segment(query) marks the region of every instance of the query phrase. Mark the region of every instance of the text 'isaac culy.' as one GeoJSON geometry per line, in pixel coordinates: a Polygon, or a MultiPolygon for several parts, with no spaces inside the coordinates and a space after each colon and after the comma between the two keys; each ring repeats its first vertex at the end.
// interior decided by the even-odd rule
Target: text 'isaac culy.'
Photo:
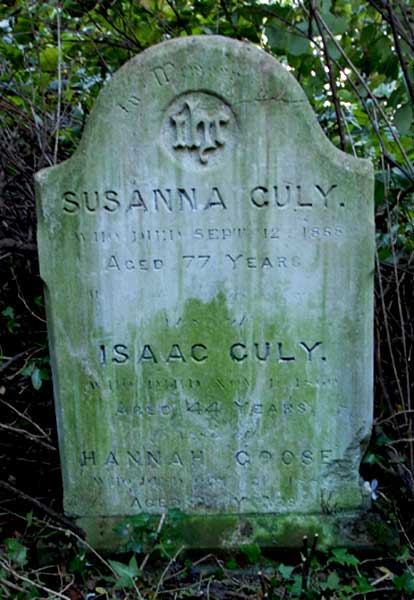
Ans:
{"type": "MultiPolygon", "coordinates": [[[[177,362],[184,363],[190,360],[197,363],[203,363],[209,359],[209,351],[207,345],[203,343],[194,343],[188,349],[177,343],[173,343],[166,351],[161,351],[151,344],[145,344],[137,350],[138,363],[149,363],[156,364],[160,362],[172,363],[177,362]]],[[[260,362],[265,362],[273,359],[280,363],[296,361],[297,355],[285,351],[283,342],[272,343],[268,342],[255,343],[250,347],[245,343],[239,341],[230,345],[226,354],[233,362],[243,362],[251,358],[260,362]]],[[[127,345],[119,343],[109,347],[103,343],[99,347],[100,362],[103,366],[109,363],[121,364],[133,361],[132,351],[127,345]]],[[[312,361],[316,349],[320,347],[322,342],[307,343],[299,340],[295,346],[301,349],[307,361],[312,361]]],[[[326,361],[326,356],[321,358],[326,361]]]]}

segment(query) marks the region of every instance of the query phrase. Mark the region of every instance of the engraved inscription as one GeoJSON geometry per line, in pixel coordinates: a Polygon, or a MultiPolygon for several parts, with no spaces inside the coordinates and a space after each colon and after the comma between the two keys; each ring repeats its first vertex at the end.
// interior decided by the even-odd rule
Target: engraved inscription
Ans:
{"type": "MultiPolygon", "coordinates": [[[[113,467],[124,467],[129,468],[144,467],[158,469],[163,466],[168,467],[182,468],[186,465],[199,465],[205,462],[205,452],[200,448],[191,448],[185,452],[172,448],[167,451],[156,448],[132,449],[124,448],[118,451],[113,449],[100,456],[96,449],[82,450],[79,457],[79,466],[92,468],[113,467]]],[[[272,450],[265,448],[258,448],[255,453],[245,449],[238,450],[230,460],[237,466],[248,466],[256,468],[257,465],[273,463],[277,465],[288,467],[299,463],[303,466],[308,466],[315,462],[327,464],[332,460],[333,451],[329,449],[313,449],[307,448],[303,449],[284,449],[272,450]]]]}
{"type": "MultiPolygon", "coordinates": [[[[331,192],[337,189],[338,185],[332,185],[326,193],[322,195],[320,186],[315,184],[275,185],[270,189],[262,185],[240,189],[235,193],[220,182],[220,188],[216,182],[210,186],[200,185],[200,181],[195,180],[185,187],[175,187],[172,182],[168,187],[145,183],[132,186],[123,191],[115,189],[85,189],[76,191],[70,190],[64,191],[61,198],[63,214],[68,215],[83,213],[93,216],[97,213],[115,214],[120,213],[143,215],[147,214],[193,212],[203,213],[211,209],[228,210],[239,204],[247,204],[255,210],[270,209],[301,211],[306,213],[311,209],[317,210],[321,208],[335,210],[338,200],[331,192]]],[[[177,152],[187,150],[189,159],[194,158],[191,153],[195,151],[199,152],[201,147],[177,147],[177,152]]],[[[266,230],[268,239],[278,239],[278,227],[266,230]]],[[[217,145],[216,150],[220,148],[227,150],[227,145],[217,145]]],[[[210,162],[215,158],[215,154],[208,155],[210,162]]],[[[175,137],[170,140],[172,150],[175,137]]],[[[340,207],[344,206],[344,202],[339,202],[340,207]]],[[[334,234],[340,235],[342,230],[334,234]]],[[[203,163],[197,159],[199,165],[203,163]]]]}
{"type": "MultiPolygon", "coordinates": [[[[253,228],[228,226],[229,227],[219,226],[215,227],[197,227],[193,229],[182,230],[176,229],[133,229],[126,231],[110,231],[106,230],[90,231],[76,229],[70,232],[70,237],[83,244],[100,244],[109,246],[114,243],[137,244],[151,242],[162,244],[184,239],[189,241],[214,242],[224,242],[231,243],[237,240],[245,240],[252,236],[255,231],[253,228]]],[[[297,229],[288,229],[270,226],[257,230],[257,234],[264,239],[271,241],[276,245],[277,241],[289,239],[306,240],[325,240],[344,237],[346,233],[344,226],[335,224],[324,226],[317,224],[310,224],[306,219],[302,225],[298,224],[297,229]]]]}
{"type": "Polygon", "coordinates": [[[163,86],[171,83],[175,70],[175,66],[170,62],[168,62],[163,65],[154,67],[152,71],[157,82],[159,86],[163,86]]]}
{"type": "Polygon", "coordinates": [[[226,144],[223,130],[223,126],[229,123],[229,117],[222,111],[211,114],[197,107],[189,101],[186,101],[182,109],[177,113],[170,117],[175,129],[175,141],[173,145],[173,149],[181,149],[198,150],[198,157],[201,163],[206,164],[209,157],[208,152],[226,144]]]}
{"type": "Polygon", "coordinates": [[[118,103],[117,106],[127,113],[128,113],[135,107],[139,107],[141,103],[141,99],[138,97],[134,95],[133,95],[129,97],[125,103],[118,103]]]}
{"type": "MultiPolygon", "coordinates": [[[[121,342],[110,346],[100,343],[99,348],[100,363],[102,367],[108,364],[123,364],[128,362],[133,358],[132,353],[137,355],[137,364],[180,363],[190,362],[195,363],[204,363],[210,357],[209,350],[206,344],[199,341],[189,346],[185,346],[179,343],[175,343],[161,350],[153,344],[148,343],[142,344],[135,348],[129,347],[121,342]]],[[[273,362],[282,363],[293,363],[301,356],[304,361],[311,362],[315,359],[315,350],[319,355],[322,341],[309,342],[297,341],[294,346],[295,350],[287,351],[285,343],[281,341],[273,342],[268,341],[262,342],[255,342],[249,346],[241,340],[233,343],[218,355],[216,347],[210,351],[221,359],[225,358],[234,363],[240,363],[246,360],[252,360],[259,363],[273,362]]],[[[326,356],[319,356],[322,361],[326,361],[326,356]]]]}
{"type": "Polygon", "coordinates": [[[164,120],[161,135],[163,141],[169,153],[178,161],[184,163],[186,167],[191,166],[195,167],[212,166],[216,164],[218,156],[229,149],[235,143],[235,134],[237,127],[235,118],[231,109],[225,101],[213,94],[202,91],[185,93],[174,100],[168,108],[164,120]]]}
{"type": "Polygon", "coordinates": [[[167,452],[158,445],[149,444],[140,447],[108,448],[102,453],[96,448],[82,449],[78,457],[77,465],[82,477],[94,490],[117,489],[134,511],[153,511],[164,510],[173,504],[179,505],[187,510],[195,507],[208,509],[219,496],[218,508],[233,512],[255,510],[264,504],[267,510],[284,512],[295,506],[296,493],[293,484],[293,473],[301,486],[313,487],[312,471],[316,468],[330,465],[335,458],[335,451],[325,446],[321,448],[305,444],[283,446],[276,450],[266,444],[251,446],[240,446],[227,453],[226,464],[241,477],[254,473],[251,488],[243,493],[226,489],[228,478],[221,468],[213,468],[210,464],[215,452],[213,448],[188,447],[187,451],[173,443],[167,452]],[[186,489],[186,471],[192,471],[192,485],[186,489]],[[278,472],[283,479],[279,480],[269,476],[269,468],[278,472]],[[289,498],[284,495],[282,480],[288,489],[289,498]]]}
{"type": "MultiPolygon", "coordinates": [[[[197,272],[210,267],[212,268],[219,262],[226,268],[232,271],[244,269],[259,269],[264,273],[270,270],[286,270],[291,268],[298,269],[302,265],[300,257],[296,256],[289,257],[283,256],[244,256],[242,253],[233,255],[230,254],[213,256],[209,254],[186,254],[181,256],[185,271],[197,272]]],[[[137,271],[158,272],[169,266],[166,260],[159,258],[138,256],[125,258],[117,254],[113,254],[105,259],[104,267],[106,272],[132,272],[137,271]]]]}
{"type": "MultiPolygon", "coordinates": [[[[244,376],[236,377],[207,377],[198,379],[192,378],[158,377],[143,378],[142,382],[143,390],[157,394],[166,391],[175,393],[179,390],[192,392],[212,386],[218,392],[231,390],[246,391],[251,388],[252,382],[244,376]]],[[[264,390],[271,390],[272,394],[276,391],[288,396],[298,390],[328,388],[332,391],[338,387],[338,378],[321,376],[310,379],[294,377],[287,384],[284,379],[279,380],[273,377],[268,378],[264,384],[264,390]]],[[[112,392],[125,391],[132,392],[140,386],[136,379],[118,377],[114,380],[104,378],[100,382],[90,379],[84,389],[92,393],[105,388],[112,392]]],[[[235,401],[235,405],[243,410],[248,404],[235,401]]],[[[321,357],[321,361],[327,358],[321,357]]]]}
{"type": "MultiPolygon", "coordinates": [[[[226,413],[241,419],[248,420],[252,417],[261,417],[265,419],[285,420],[297,417],[314,415],[313,407],[305,401],[296,401],[273,399],[266,399],[262,402],[251,402],[247,400],[234,400],[230,406],[221,400],[205,401],[181,399],[177,396],[177,400],[161,401],[153,400],[147,403],[135,404],[122,402],[116,406],[115,416],[141,419],[156,418],[169,418],[174,417],[178,414],[182,416],[193,414],[201,415],[207,417],[219,417],[226,413]]],[[[221,419],[217,421],[217,425],[226,426],[226,421],[221,419]]]]}

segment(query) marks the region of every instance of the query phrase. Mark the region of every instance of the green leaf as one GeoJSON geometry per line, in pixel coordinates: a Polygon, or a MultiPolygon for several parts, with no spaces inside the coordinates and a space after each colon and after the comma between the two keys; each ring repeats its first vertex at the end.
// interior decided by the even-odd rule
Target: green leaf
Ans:
{"type": "Polygon", "coordinates": [[[114,560],[110,560],[108,561],[112,568],[118,576],[122,579],[132,579],[140,574],[140,571],[138,567],[135,554],[133,555],[129,563],[125,564],[114,560]]]}
{"type": "Polygon", "coordinates": [[[284,579],[289,579],[294,569],[294,567],[286,565],[284,565],[283,563],[279,565],[278,570],[284,579]]]}
{"type": "Polygon", "coordinates": [[[288,32],[287,38],[287,42],[286,49],[288,53],[294,56],[300,56],[307,53],[310,48],[310,43],[308,39],[304,37],[288,32]]]}
{"type": "Polygon", "coordinates": [[[365,593],[370,591],[374,589],[373,587],[364,576],[359,576],[357,579],[357,585],[355,589],[359,592],[361,593],[365,593]]]}
{"type": "Polygon", "coordinates": [[[397,561],[404,562],[410,559],[411,554],[409,548],[406,546],[402,546],[398,551],[395,557],[397,561]]]}
{"type": "Polygon", "coordinates": [[[265,29],[265,32],[268,38],[269,43],[272,49],[278,49],[284,51],[286,47],[287,43],[287,32],[276,25],[275,22],[271,22],[265,29]]]}
{"type": "Polygon", "coordinates": [[[2,311],[2,315],[11,319],[14,319],[15,317],[15,313],[13,307],[9,306],[8,306],[2,311]]]}
{"type": "MultiPolygon", "coordinates": [[[[123,538],[129,538],[135,535],[146,533],[149,528],[151,527],[150,516],[148,513],[144,513],[136,515],[127,518],[123,520],[112,529],[118,535],[123,538]]],[[[128,548],[132,550],[139,552],[142,550],[135,550],[135,548],[128,548]]],[[[134,543],[135,545],[135,540],[132,540],[134,543]]]]}
{"type": "MultiPolygon", "coordinates": [[[[368,451],[364,456],[363,461],[364,464],[369,464],[374,465],[372,464],[377,464],[381,461],[380,460],[374,452],[372,452],[368,451]]],[[[385,257],[380,257],[380,260],[384,260],[388,257],[389,253],[388,249],[387,248],[387,253],[385,257]]]]}
{"type": "Polygon", "coordinates": [[[329,13],[331,11],[333,0],[320,0],[319,5],[319,10],[325,15],[329,13]]]}
{"type": "Polygon", "coordinates": [[[93,9],[96,4],[96,0],[83,0],[82,2],[78,2],[74,0],[65,0],[63,5],[64,13],[66,13],[73,17],[81,17],[86,14],[93,9]]]}
{"type": "Polygon", "coordinates": [[[340,582],[340,579],[336,571],[332,571],[329,575],[326,581],[325,581],[323,585],[323,589],[330,590],[337,590],[340,582]]]}
{"type": "Polygon", "coordinates": [[[310,48],[310,42],[305,36],[301,36],[288,30],[280,28],[273,20],[266,28],[266,33],[269,43],[272,48],[281,52],[290,54],[293,56],[300,56],[307,53],[310,48]]]}
{"type": "Polygon", "coordinates": [[[340,35],[346,32],[349,25],[348,20],[344,17],[340,17],[336,16],[329,12],[325,12],[321,15],[324,21],[330,30],[334,35],[340,35]]]}
{"type": "MultiPolygon", "coordinates": [[[[392,250],[390,246],[384,246],[386,247],[380,248],[378,253],[380,262],[386,262],[390,264],[393,264],[393,257],[392,250]]],[[[371,463],[372,464],[377,464],[381,462],[378,458],[376,461],[371,463]]]]}
{"type": "Polygon", "coordinates": [[[393,581],[396,588],[398,590],[410,593],[414,592],[414,577],[412,573],[406,570],[401,576],[396,576],[393,581]]]}
{"type": "Polygon", "coordinates": [[[70,561],[69,566],[69,572],[74,573],[78,573],[83,576],[86,573],[87,569],[87,565],[86,558],[85,554],[81,553],[77,554],[76,554],[74,558],[70,561]]]}
{"type": "Polygon", "coordinates": [[[258,545],[256,544],[247,544],[240,547],[241,552],[243,552],[246,556],[248,560],[251,564],[253,564],[257,563],[261,555],[261,551],[258,545]]]}
{"type": "Polygon", "coordinates": [[[340,548],[341,549],[336,549],[332,551],[332,557],[328,561],[328,563],[335,563],[346,566],[357,566],[360,562],[358,558],[348,552],[346,549],[340,548]]]}
{"type": "Polygon", "coordinates": [[[133,540],[129,542],[127,546],[128,550],[138,554],[142,552],[143,550],[143,548],[142,543],[135,540],[133,540]]]}
{"type": "Polygon", "coordinates": [[[135,515],[127,519],[126,521],[130,523],[133,527],[138,529],[147,527],[150,521],[150,515],[147,513],[143,513],[141,514],[135,515]]]}
{"type": "Polygon", "coordinates": [[[41,388],[42,384],[42,378],[40,369],[38,367],[34,367],[32,372],[31,375],[31,380],[33,387],[35,390],[39,390],[41,388]]]}
{"type": "Polygon", "coordinates": [[[180,510],[181,509],[176,508],[172,508],[168,510],[167,519],[168,523],[172,525],[172,527],[174,527],[185,519],[186,517],[185,513],[180,510]]]}
{"type": "Polygon", "coordinates": [[[290,587],[290,591],[291,593],[299,596],[302,592],[302,579],[301,575],[295,575],[293,584],[290,587]]]}
{"type": "Polygon", "coordinates": [[[23,545],[15,538],[7,538],[4,543],[8,557],[12,562],[21,567],[25,566],[27,563],[27,555],[28,549],[23,545]]]}
{"type": "Polygon", "coordinates": [[[327,45],[328,53],[331,59],[337,60],[341,58],[341,54],[336,45],[332,40],[327,40],[327,45]]]}
{"type": "Polygon", "coordinates": [[[40,52],[40,65],[42,72],[55,72],[57,68],[58,62],[58,49],[55,47],[48,47],[40,52]]]}
{"type": "Polygon", "coordinates": [[[408,134],[413,121],[413,110],[410,104],[405,104],[396,111],[394,117],[394,123],[397,128],[400,135],[404,136],[408,134]]]}
{"type": "Polygon", "coordinates": [[[25,16],[19,16],[16,21],[13,28],[15,34],[17,34],[17,38],[20,44],[29,44],[33,40],[34,34],[31,20],[25,16]]]}

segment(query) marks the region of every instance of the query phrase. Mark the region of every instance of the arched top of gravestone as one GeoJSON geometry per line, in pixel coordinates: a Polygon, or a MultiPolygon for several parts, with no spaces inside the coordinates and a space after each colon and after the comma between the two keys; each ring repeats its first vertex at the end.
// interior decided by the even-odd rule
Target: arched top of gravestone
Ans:
{"type": "Polygon", "coordinates": [[[171,170],[175,177],[183,170],[202,174],[216,170],[224,174],[229,166],[255,160],[255,156],[267,161],[269,167],[283,153],[288,162],[316,161],[330,164],[333,168],[363,175],[372,172],[369,161],[346,154],[334,147],[323,132],[301,87],[290,73],[271,56],[251,44],[219,36],[192,36],[167,41],[146,50],[133,58],[120,68],[99,95],[78,148],[68,161],[39,172],[35,178],[39,186],[76,180],[79,184],[83,173],[91,181],[104,177],[111,181],[122,178],[126,173],[146,178],[148,167],[171,170]]]}

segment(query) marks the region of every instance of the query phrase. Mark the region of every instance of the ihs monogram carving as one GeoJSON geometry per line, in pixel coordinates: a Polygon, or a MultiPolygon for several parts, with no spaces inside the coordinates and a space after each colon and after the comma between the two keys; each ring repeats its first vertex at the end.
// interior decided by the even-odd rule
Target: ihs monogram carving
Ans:
{"type": "Polygon", "coordinates": [[[173,158],[187,167],[199,169],[215,166],[218,162],[230,149],[235,143],[237,138],[237,126],[235,117],[229,105],[213,93],[201,92],[189,92],[181,95],[174,99],[167,109],[164,119],[161,134],[164,145],[173,158]]]}
{"type": "Polygon", "coordinates": [[[222,128],[230,122],[230,117],[222,110],[211,112],[202,109],[192,102],[187,100],[181,110],[175,115],[171,116],[171,120],[174,125],[176,138],[172,148],[177,149],[181,149],[198,150],[198,156],[201,163],[207,164],[209,159],[209,152],[225,144],[225,134],[222,128]]]}

